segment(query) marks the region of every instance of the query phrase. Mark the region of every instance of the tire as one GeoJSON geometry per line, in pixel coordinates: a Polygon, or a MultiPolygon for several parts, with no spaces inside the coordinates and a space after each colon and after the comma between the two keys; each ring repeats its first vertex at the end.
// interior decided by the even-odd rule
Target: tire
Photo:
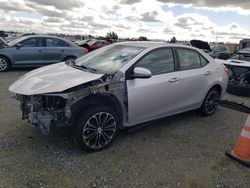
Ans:
{"type": "Polygon", "coordinates": [[[239,95],[239,96],[243,96],[250,97],[250,84],[244,85],[240,84],[240,82],[232,82],[232,81],[228,83],[227,91],[232,94],[239,95]]]}
{"type": "Polygon", "coordinates": [[[101,106],[97,107],[93,107],[80,112],[74,124],[73,131],[74,136],[79,145],[85,150],[88,151],[93,152],[102,150],[110,145],[114,140],[118,131],[118,118],[114,111],[111,109],[105,106],[101,106]]]}
{"type": "Polygon", "coordinates": [[[219,90],[215,88],[211,88],[213,89],[210,89],[206,96],[200,109],[199,108],[201,115],[205,116],[209,116],[214,114],[217,109],[220,98],[220,94],[221,94],[219,90]]]}
{"type": "Polygon", "coordinates": [[[71,60],[75,60],[77,58],[73,56],[69,56],[64,59],[65,62],[71,60]]]}
{"type": "Polygon", "coordinates": [[[0,56],[0,72],[2,72],[7,71],[10,67],[10,62],[6,57],[2,56],[0,56]]]}

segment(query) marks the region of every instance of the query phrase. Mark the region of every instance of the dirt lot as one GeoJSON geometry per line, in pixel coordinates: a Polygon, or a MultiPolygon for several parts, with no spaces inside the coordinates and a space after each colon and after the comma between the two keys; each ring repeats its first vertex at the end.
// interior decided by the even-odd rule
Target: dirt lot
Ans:
{"type": "Polygon", "coordinates": [[[211,117],[201,117],[195,112],[189,112],[154,122],[143,128],[133,131],[123,131],[117,138],[112,146],[105,150],[97,153],[87,153],[80,150],[75,143],[67,129],[54,129],[49,136],[42,136],[40,130],[29,126],[26,121],[22,121],[18,102],[11,98],[12,94],[8,92],[9,85],[27,71],[24,70],[17,70],[5,73],[0,73],[0,144],[1,148],[0,157],[0,187],[200,187],[250,187],[250,169],[228,158],[224,154],[225,150],[233,148],[248,114],[246,114],[220,107],[215,115],[211,117]]]}

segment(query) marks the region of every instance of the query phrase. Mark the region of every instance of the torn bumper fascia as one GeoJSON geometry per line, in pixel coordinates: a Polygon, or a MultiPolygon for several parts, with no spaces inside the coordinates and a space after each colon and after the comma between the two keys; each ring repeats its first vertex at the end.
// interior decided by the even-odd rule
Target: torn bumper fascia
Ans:
{"type": "Polygon", "coordinates": [[[28,120],[33,126],[42,128],[41,129],[43,134],[45,135],[49,134],[50,130],[50,126],[54,123],[58,126],[66,126],[69,124],[71,116],[71,110],[73,105],[83,98],[89,95],[89,90],[87,89],[82,89],[77,91],[69,93],[61,93],[49,94],[37,95],[27,96],[16,94],[16,99],[20,101],[21,103],[20,108],[21,106],[22,114],[22,119],[28,119],[28,120]],[[43,97],[61,97],[65,102],[65,106],[61,109],[56,109],[52,107],[48,108],[44,108],[41,100],[39,99],[43,97]]]}
{"type": "Polygon", "coordinates": [[[50,128],[52,121],[56,121],[57,119],[57,117],[53,115],[51,115],[53,114],[47,111],[43,112],[32,112],[30,113],[28,119],[30,123],[31,121],[32,125],[39,126],[41,128],[43,136],[44,135],[48,135],[50,130],[50,128]]]}

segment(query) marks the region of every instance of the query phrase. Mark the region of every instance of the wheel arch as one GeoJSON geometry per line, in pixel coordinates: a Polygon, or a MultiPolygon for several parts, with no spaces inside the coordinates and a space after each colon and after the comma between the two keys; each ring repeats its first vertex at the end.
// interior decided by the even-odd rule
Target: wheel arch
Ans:
{"type": "Polygon", "coordinates": [[[12,62],[11,58],[4,54],[0,54],[0,57],[2,57],[6,58],[9,62],[9,66],[11,66],[12,62]]]}
{"type": "Polygon", "coordinates": [[[201,102],[200,100],[200,105],[198,106],[202,106],[203,103],[205,98],[210,90],[214,88],[218,89],[220,93],[220,98],[223,92],[223,89],[221,85],[218,83],[216,83],[214,84],[206,90],[206,91],[203,96],[201,102]]]}
{"type": "Polygon", "coordinates": [[[215,88],[216,90],[217,88],[220,93],[221,96],[222,92],[222,86],[220,84],[216,84],[212,86],[208,91],[209,91],[214,88],[215,88]]]}
{"type": "Polygon", "coordinates": [[[68,60],[66,59],[75,58],[75,59],[78,58],[74,55],[66,55],[63,60],[64,61],[68,60]]]}
{"type": "Polygon", "coordinates": [[[74,125],[74,122],[77,117],[82,112],[87,109],[91,107],[94,107],[98,105],[102,105],[110,107],[117,115],[119,122],[119,127],[122,128],[123,113],[123,109],[122,105],[115,95],[111,94],[104,94],[99,93],[95,94],[92,94],[82,99],[72,106],[72,115],[71,117],[72,121],[71,121],[74,125]]]}

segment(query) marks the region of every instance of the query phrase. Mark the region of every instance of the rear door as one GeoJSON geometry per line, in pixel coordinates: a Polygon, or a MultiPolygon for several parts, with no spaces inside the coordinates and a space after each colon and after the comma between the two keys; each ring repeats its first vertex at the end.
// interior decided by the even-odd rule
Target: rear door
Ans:
{"type": "Polygon", "coordinates": [[[135,68],[133,67],[142,67],[147,69],[152,72],[152,78],[142,79],[138,78],[134,79],[128,79],[126,82],[127,86],[128,98],[128,107],[129,123],[134,124],[139,123],[153,119],[175,112],[176,106],[179,102],[180,90],[180,77],[179,72],[175,72],[176,68],[173,53],[171,48],[162,48],[152,51],[147,54],[141,59],[132,67],[127,71],[129,72],[135,68]]]}
{"type": "Polygon", "coordinates": [[[183,92],[182,92],[180,97],[179,99],[181,107],[184,111],[195,108],[198,108],[203,100],[208,88],[210,85],[211,77],[215,76],[216,72],[215,68],[209,61],[196,51],[192,49],[182,48],[176,48],[177,55],[179,64],[179,69],[181,78],[180,83],[180,87],[181,87],[183,92]]]}
{"type": "Polygon", "coordinates": [[[18,66],[25,65],[35,65],[33,66],[39,65],[43,63],[43,52],[42,54],[43,45],[42,38],[38,37],[32,37],[34,38],[29,38],[24,40],[18,43],[22,45],[21,46],[20,48],[12,47],[12,54],[14,61],[12,63],[18,66]]]}
{"type": "Polygon", "coordinates": [[[44,61],[46,64],[57,63],[63,61],[66,56],[67,50],[69,47],[69,45],[65,42],[62,40],[55,38],[45,38],[45,46],[43,50],[43,57],[44,61]]]}

